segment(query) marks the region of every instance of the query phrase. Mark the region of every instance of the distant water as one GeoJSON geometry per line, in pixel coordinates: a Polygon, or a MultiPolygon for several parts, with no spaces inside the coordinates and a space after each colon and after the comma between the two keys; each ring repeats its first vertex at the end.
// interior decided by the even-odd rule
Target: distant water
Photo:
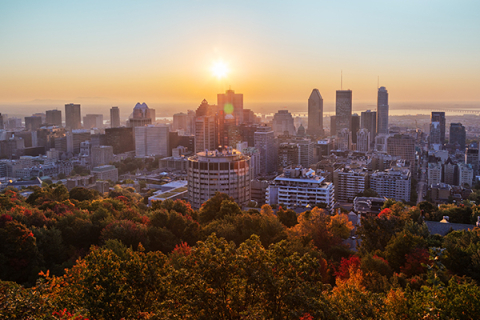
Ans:
{"type": "MultiPolygon", "coordinates": [[[[390,115],[403,115],[428,114],[432,111],[447,111],[447,114],[462,114],[464,110],[480,112],[480,102],[390,102],[390,115]]],[[[0,104],[0,113],[22,118],[33,114],[39,112],[43,113],[47,110],[57,109],[62,111],[62,115],[64,118],[64,104],[69,102],[61,102],[40,102],[5,104],[0,104]]],[[[296,116],[304,116],[307,112],[307,102],[252,102],[244,101],[244,108],[253,110],[255,113],[270,114],[276,113],[279,110],[287,110],[296,116]]],[[[132,112],[135,103],[109,104],[104,102],[100,103],[79,102],[81,105],[82,117],[87,114],[103,114],[105,122],[110,117],[109,110],[114,105],[119,107],[121,119],[127,119],[132,112]]],[[[185,112],[188,110],[194,110],[198,107],[199,103],[150,103],[146,101],[148,106],[156,110],[156,115],[157,119],[164,118],[171,118],[174,113],[185,112]]],[[[366,110],[376,111],[376,102],[353,102],[353,113],[359,113],[366,110]]],[[[324,102],[324,112],[326,116],[334,114],[335,106],[333,102],[324,102]]]]}

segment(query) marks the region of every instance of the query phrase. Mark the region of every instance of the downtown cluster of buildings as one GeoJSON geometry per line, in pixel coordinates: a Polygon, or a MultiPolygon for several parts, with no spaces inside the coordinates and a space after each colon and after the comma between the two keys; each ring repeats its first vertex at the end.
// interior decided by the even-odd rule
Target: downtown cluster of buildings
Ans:
{"type": "MultiPolygon", "coordinates": [[[[265,203],[297,209],[306,208],[321,204],[331,210],[340,205],[353,205],[356,198],[370,188],[378,194],[377,202],[387,198],[409,202],[417,197],[415,180],[424,182],[417,194],[438,200],[438,188],[448,188],[453,195],[458,191],[462,198],[476,180],[479,168],[478,149],[466,144],[465,128],[459,123],[450,123],[450,139],[446,140],[445,113],[433,111],[429,135],[419,130],[404,130],[389,125],[388,90],[381,86],[377,93],[377,110],[364,110],[360,115],[352,113],[352,90],[336,90],[335,116],[324,117],[322,95],[318,89],[314,89],[308,99],[308,119],[297,119],[287,110],[280,110],[271,117],[259,116],[243,106],[243,95],[230,90],[217,95],[216,105],[203,100],[195,110],[174,114],[171,123],[156,123],[155,110],[142,103],[136,103],[127,121],[121,121],[119,107],[111,107],[109,127],[104,125],[103,114],[86,114],[82,120],[80,104],[65,104],[65,123],[60,110],[50,110],[25,117],[25,121],[0,115],[0,176],[6,181],[48,177],[53,179],[68,176],[67,185],[95,188],[103,192],[119,180],[118,171],[112,164],[130,157],[159,159],[159,171],[148,176],[152,187],[157,180],[155,174],[167,175],[173,182],[172,188],[159,187],[151,200],[181,198],[189,201],[195,209],[219,191],[231,196],[241,205],[261,205],[265,203]],[[78,167],[91,173],[85,176],[71,176],[78,167]]],[[[365,204],[374,201],[362,198],[365,204]]]]}

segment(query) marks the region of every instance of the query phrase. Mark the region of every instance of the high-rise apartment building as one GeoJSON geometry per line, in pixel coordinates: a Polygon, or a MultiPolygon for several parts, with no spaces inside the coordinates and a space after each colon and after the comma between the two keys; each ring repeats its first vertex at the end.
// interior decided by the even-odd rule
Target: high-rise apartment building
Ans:
{"type": "Polygon", "coordinates": [[[152,125],[140,127],[135,127],[135,149],[137,157],[156,156],[156,155],[161,156],[168,157],[170,151],[169,146],[169,130],[168,126],[164,125],[160,125],[156,126],[152,125]]]}
{"type": "Polygon", "coordinates": [[[360,117],[356,113],[352,115],[351,120],[351,129],[350,129],[352,137],[352,143],[357,143],[357,133],[360,128],[360,117]]]}
{"type": "Polygon", "coordinates": [[[338,132],[336,139],[336,148],[343,151],[350,150],[351,144],[351,133],[349,129],[345,128],[338,132]]]}
{"type": "Polygon", "coordinates": [[[369,133],[370,147],[373,149],[375,142],[375,138],[377,130],[377,113],[374,111],[368,110],[364,112],[361,112],[361,121],[360,128],[363,129],[367,129],[369,133]]]}
{"type": "Polygon", "coordinates": [[[295,143],[284,142],[279,145],[278,156],[278,163],[279,167],[284,168],[291,166],[295,166],[299,164],[299,149],[297,144],[295,143]]]}
{"type": "Polygon", "coordinates": [[[335,199],[340,202],[352,202],[358,193],[364,192],[369,186],[369,177],[368,172],[366,168],[339,168],[334,171],[333,176],[333,181],[335,188],[335,199]]]}
{"type": "Polygon", "coordinates": [[[269,127],[263,126],[258,128],[254,134],[255,148],[259,149],[260,155],[260,173],[264,175],[275,172],[277,168],[278,152],[273,130],[269,127]]]}
{"type": "Polygon", "coordinates": [[[62,121],[61,110],[47,110],[46,113],[46,123],[47,125],[62,126],[62,121]]]}
{"type": "Polygon", "coordinates": [[[311,94],[308,100],[308,124],[307,133],[310,135],[319,137],[323,135],[323,99],[318,89],[313,89],[311,94]]]}
{"type": "Polygon", "coordinates": [[[88,114],[83,117],[83,127],[86,129],[99,128],[103,128],[103,114],[88,114]]]}
{"type": "Polygon", "coordinates": [[[330,182],[326,182],[325,178],[315,174],[315,171],[311,169],[304,169],[300,167],[293,168],[284,168],[284,173],[274,179],[273,183],[268,186],[266,194],[266,203],[272,205],[276,205],[280,204],[284,205],[287,209],[304,208],[312,207],[318,204],[326,204],[327,210],[332,211],[335,199],[334,194],[334,185],[330,182]]]}
{"type": "Polygon", "coordinates": [[[442,182],[442,164],[438,162],[436,163],[428,163],[427,173],[428,185],[437,184],[442,182]]]}
{"type": "Polygon", "coordinates": [[[431,148],[437,150],[441,149],[445,143],[445,133],[446,123],[445,112],[432,112],[431,115],[430,133],[429,140],[431,148]]]}
{"type": "Polygon", "coordinates": [[[216,192],[224,193],[232,197],[241,206],[246,204],[251,198],[251,183],[250,157],[244,155],[240,152],[231,148],[222,151],[212,150],[199,152],[194,156],[188,158],[188,199],[193,209],[199,209],[203,203],[214,196],[216,192]]]}
{"type": "Polygon", "coordinates": [[[385,87],[381,86],[378,90],[377,103],[377,134],[389,134],[388,121],[389,110],[388,99],[388,92],[385,87]]]}
{"type": "Polygon", "coordinates": [[[82,127],[81,122],[81,109],[80,104],[76,104],[70,103],[72,104],[66,104],[65,107],[65,127],[70,130],[79,129],[82,127]]]}
{"type": "Polygon", "coordinates": [[[459,146],[459,150],[463,150],[465,149],[466,141],[466,131],[464,126],[460,123],[451,123],[450,126],[449,143],[452,144],[457,144],[457,142],[459,146]]]}
{"type": "Polygon", "coordinates": [[[118,107],[115,106],[110,109],[110,124],[111,128],[121,127],[120,126],[120,112],[118,107]]]}
{"type": "Polygon", "coordinates": [[[214,150],[218,147],[217,138],[217,117],[213,115],[211,116],[205,116],[197,117],[195,121],[195,153],[201,152],[207,150],[214,150]]]}
{"type": "Polygon", "coordinates": [[[236,125],[239,125],[243,123],[243,94],[237,94],[232,90],[227,90],[225,94],[217,94],[217,105],[218,111],[223,111],[225,116],[232,115],[234,116],[236,125]]]}
{"type": "Polygon", "coordinates": [[[285,132],[289,132],[287,133],[292,136],[296,134],[296,132],[294,124],[294,120],[292,116],[288,111],[289,110],[279,110],[274,116],[272,122],[272,128],[276,136],[285,134],[285,132]]]}
{"type": "Polygon", "coordinates": [[[462,187],[466,187],[468,188],[472,187],[472,183],[474,180],[474,171],[471,164],[459,163],[458,166],[458,179],[459,177],[458,185],[462,187]]]}
{"type": "Polygon", "coordinates": [[[397,201],[403,201],[410,202],[411,184],[411,174],[409,169],[402,167],[395,167],[384,171],[374,172],[370,177],[370,188],[378,193],[380,197],[384,197],[393,199],[397,201]]]}
{"type": "Polygon", "coordinates": [[[314,152],[315,142],[305,138],[303,139],[296,139],[295,142],[298,146],[299,154],[299,159],[298,163],[303,167],[308,169],[310,165],[314,163],[314,152]]]}
{"type": "Polygon", "coordinates": [[[335,134],[338,135],[344,129],[351,130],[352,105],[352,90],[337,90],[336,93],[336,130],[335,134]]]}

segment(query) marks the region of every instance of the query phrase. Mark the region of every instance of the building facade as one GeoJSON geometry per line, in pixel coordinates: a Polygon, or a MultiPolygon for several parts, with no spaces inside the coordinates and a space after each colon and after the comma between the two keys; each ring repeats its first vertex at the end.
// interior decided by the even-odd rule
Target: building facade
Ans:
{"type": "Polygon", "coordinates": [[[344,129],[350,131],[351,127],[352,107],[352,90],[336,90],[336,114],[335,112],[336,120],[336,126],[335,130],[336,130],[335,134],[338,135],[344,129]]]}
{"type": "Polygon", "coordinates": [[[261,174],[265,175],[276,171],[277,169],[278,151],[275,139],[273,130],[269,127],[258,127],[254,135],[255,144],[255,148],[259,150],[260,154],[260,167],[259,169],[261,174]]]}
{"type": "Polygon", "coordinates": [[[385,171],[373,173],[370,177],[370,188],[378,193],[379,196],[393,199],[397,201],[403,201],[410,202],[411,182],[411,174],[409,169],[400,167],[394,167],[394,168],[385,170],[385,171]]]}
{"type": "Polygon", "coordinates": [[[70,103],[72,104],[66,104],[65,107],[65,127],[70,130],[79,129],[82,127],[81,122],[81,108],[80,104],[76,104],[70,103]]]}
{"type": "Polygon", "coordinates": [[[115,106],[110,109],[110,127],[113,128],[120,127],[120,112],[118,107],[115,106]]]}
{"type": "Polygon", "coordinates": [[[389,124],[388,118],[389,114],[388,93],[387,89],[383,86],[378,89],[377,104],[377,134],[389,134],[389,124]]]}
{"type": "Polygon", "coordinates": [[[170,150],[169,145],[169,127],[164,125],[160,126],[148,125],[150,126],[139,127],[135,127],[135,153],[137,157],[156,156],[161,156],[165,157],[169,155],[170,150]]]}
{"type": "Polygon", "coordinates": [[[61,110],[47,110],[46,113],[46,123],[47,125],[62,126],[62,121],[61,110]]]}
{"type": "Polygon", "coordinates": [[[308,100],[308,123],[307,134],[314,136],[319,137],[323,135],[323,99],[318,89],[313,89],[311,94],[308,100]]]}
{"type": "Polygon", "coordinates": [[[229,148],[220,152],[216,150],[205,152],[200,152],[193,156],[188,158],[188,198],[192,208],[199,209],[202,204],[214,196],[216,192],[224,193],[232,197],[241,206],[246,204],[251,200],[250,187],[251,176],[250,163],[250,157],[246,156],[234,149],[229,148]]]}

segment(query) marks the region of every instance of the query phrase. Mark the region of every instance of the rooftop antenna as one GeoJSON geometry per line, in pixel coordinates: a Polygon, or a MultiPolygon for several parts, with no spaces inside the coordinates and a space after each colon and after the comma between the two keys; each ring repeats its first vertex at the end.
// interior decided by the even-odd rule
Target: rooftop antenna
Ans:
{"type": "Polygon", "coordinates": [[[341,90],[343,90],[343,70],[341,70],[341,90]]]}

